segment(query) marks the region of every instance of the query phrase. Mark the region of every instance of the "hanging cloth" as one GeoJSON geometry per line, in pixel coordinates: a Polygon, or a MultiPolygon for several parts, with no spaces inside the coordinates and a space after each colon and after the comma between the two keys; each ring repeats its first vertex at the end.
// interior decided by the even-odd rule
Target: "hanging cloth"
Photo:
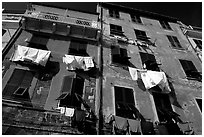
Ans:
{"type": "Polygon", "coordinates": [[[74,113],[74,108],[65,108],[65,116],[73,117],[74,113]]]}
{"type": "Polygon", "coordinates": [[[149,89],[157,85],[163,90],[161,91],[167,92],[167,93],[171,91],[169,87],[168,82],[166,76],[164,72],[150,71],[146,71],[148,72],[141,72],[141,78],[144,84],[146,89],[149,89]]]}
{"type": "Polygon", "coordinates": [[[132,80],[137,80],[138,78],[137,69],[136,68],[128,67],[130,75],[131,75],[132,80]]]}
{"type": "Polygon", "coordinates": [[[139,133],[143,132],[141,130],[141,122],[139,120],[127,119],[128,121],[129,127],[131,132],[139,133]]]}
{"type": "Polygon", "coordinates": [[[115,123],[115,127],[122,130],[127,130],[128,127],[128,123],[127,119],[122,117],[114,116],[115,123]]]}
{"type": "Polygon", "coordinates": [[[88,70],[93,67],[94,67],[94,63],[93,62],[92,57],[84,57],[85,69],[88,70]]]}

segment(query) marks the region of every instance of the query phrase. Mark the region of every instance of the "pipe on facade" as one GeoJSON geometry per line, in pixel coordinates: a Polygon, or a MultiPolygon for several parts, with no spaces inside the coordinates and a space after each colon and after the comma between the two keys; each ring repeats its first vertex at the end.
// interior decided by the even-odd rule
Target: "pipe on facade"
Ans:
{"type": "MultiPolygon", "coordinates": [[[[99,66],[98,75],[98,79],[96,79],[96,96],[95,101],[96,99],[95,104],[95,112],[97,117],[96,128],[97,135],[100,135],[102,130],[101,131],[103,123],[102,105],[102,79],[103,73],[102,73],[103,68],[102,61],[102,32],[103,34],[102,30],[103,26],[102,19],[103,15],[102,6],[101,8],[101,20],[100,18],[101,22],[100,23],[101,27],[100,32],[101,30],[100,36],[98,42],[98,68],[99,66]]],[[[100,5],[100,3],[97,4],[100,5]]]]}

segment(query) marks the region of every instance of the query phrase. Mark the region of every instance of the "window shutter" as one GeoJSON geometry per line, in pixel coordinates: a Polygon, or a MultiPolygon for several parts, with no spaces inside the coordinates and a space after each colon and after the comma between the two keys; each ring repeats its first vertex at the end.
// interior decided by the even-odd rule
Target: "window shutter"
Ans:
{"type": "Polygon", "coordinates": [[[176,38],[178,37],[172,36],[173,39],[176,45],[180,48],[182,48],[178,39],[176,38]]]}
{"type": "Polygon", "coordinates": [[[67,93],[71,93],[73,81],[73,75],[69,75],[71,76],[65,76],[63,79],[61,90],[62,93],[66,92],[67,93]]]}
{"type": "Polygon", "coordinates": [[[167,35],[167,37],[172,46],[172,47],[176,48],[176,45],[174,43],[174,39],[173,41],[172,36],[167,35]]]}

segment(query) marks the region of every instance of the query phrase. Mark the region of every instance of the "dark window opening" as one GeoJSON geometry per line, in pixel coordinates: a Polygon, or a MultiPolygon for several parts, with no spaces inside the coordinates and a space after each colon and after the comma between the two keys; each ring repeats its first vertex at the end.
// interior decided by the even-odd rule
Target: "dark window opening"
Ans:
{"type": "Polygon", "coordinates": [[[133,90],[129,88],[120,87],[114,86],[115,94],[115,103],[116,115],[122,117],[132,119],[140,118],[139,112],[135,106],[134,96],[133,94],[133,90]]]}
{"type": "MultiPolygon", "coordinates": [[[[10,97],[13,95],[21,95],[23,99],[25,97],[24,95],[28,90],[31,85],[32,79],[33,81],[34,73],[34,72],[26,70],[19,69],[15,69],[7,84],[6,85],[6,86],[3,91],[3,96],[10,97]]],[[[27,99],[26,97],[25,99],[27,99]]]]}
{"type": "Polygon", "coordinates": [[[193,39],[199,49],[202,50],[202,41],[201,40],[193,39]]]}
{"type": "Polygon", "coordinates": [[[29,47],[43,50],[48,50],[46,44],[47,46],[47,42],[48,42],[50,37],[49,36],[41,35],[34,34],[30,40],[31,41],[25,41],[29,43],[29,47]]]}
{"type": "Polygon", "coordinates": [[[202,99],[200,99],[196,98],[196,101],[201,112],[202,112],[202,99]]]}
{"type": "Polygon", "coordinates": [[[145,31],[141,31],[141,30],[134,29],[136,37],[138,40],[147,41],[148,41],[149,38],[147,36],[145,31]]]}
{"type": "Polygon", "coordinates": [[[154,100],[157,112],[158,117],[160,122],[172,122],[172,117],[166,114],[171,112],[173,111],[171,105],[168,94],[164,94],[153,92],[152,93],[154,100]]]}
{"type": "Polygon", "coordinates": [[[111,46],[112,63],[114,64],[118,64],[128,66],[129,64],[129,59],[128,61],[129,58],[127,54],[127,50],[119,47],[117,46],[111,46]]]}
{"type": "Polygon", "coordinates": [[[142,24],[142,23],[141,19],[139,15],[135,15],[131,14],[131,18],[133,22],[137,23],[142,24]]]}
{"type": "Polygon", "coordinates": [[[154,55],[146,53],[139,52],[140,54],[140,55],[142,62],[143,68],[145,66],[147,70],[157,71],[161,71],[160,70],[158,66],[160,64],[157,64],[156,60],[154,55]]]}
{"type": "Polygon", "coordinates": [[[76,96],[76,94],[81,96],[83,95],[84,79],[78,76],[77,75],[74,79],[74,76],[65,76],[63,80],[61,91],[61,95],[55,100],[59,100],[60,102],[59,106],[62,107],[62,106],[65,107],[72,107],[76,108],[75,107],[79,108],[81,107],[81,103],[82,103],[76,96]]]}
{"type": "Polygon", "coordinates": [[[6,32],[8,30],[3,29],[2,30],[2,37],[6,32]]]}
{"type": "Polygon", "coordinates": [[[109,9],[109,13],[110,17],[119,18],[120,18],[119,11],[115,10],[109,9]]]}
{"type": "Polygon", "coordinates": [[[168,22],[166,21],[160,21],[160,23],[162,27],[162,28],[170,30],[172,30],[168,22]]]}
{"type": "Polygon", "coordinates": [[[87,47],[87,43],[82,41],[75,40],[71,40],[71,41],[68,54],[70,55],[81,56],[88,56],[87,51],[86,53],[87,47]]]}
{"type": "Polygon", "coordinates": [[[172,48],[180,49],[184,49],[183,48],[180,43],[178,39],[176,38],[178,37],[172,36],[167,35],[167,37],[169,41],[171,44],[172,48]]]}
{"type": "Polygon", "coordinates": [[[122,30],[122,27],[117,25],[111,24],[110,25],[110,34],[114,35],[123,36],[124,36],[123,32],[124,33],[122,30]]]}
{"type": "Polygon", "coordinates": [[[199,81],[203,80],[202,79],[202,76],[201,75],[197,70],[192,61],[184,60],[180,60],[182,59],[179,60],[188,79],[195,79],[199,81]]]}

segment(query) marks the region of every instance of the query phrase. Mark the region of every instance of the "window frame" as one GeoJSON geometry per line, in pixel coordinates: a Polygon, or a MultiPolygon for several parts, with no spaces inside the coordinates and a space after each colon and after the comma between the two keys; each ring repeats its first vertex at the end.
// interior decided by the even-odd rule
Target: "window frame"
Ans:
{"type": "Polygon", "coordinates": [[[176,36],[168,35],[166,35],[168,40],[169,41],[172,48],[175,49],[184,50],[184,49],[181,45],[181,44],[176,36]]]}
{"type": "Polygon", "coordinates": [[[195,97],[197,98],[194,98],[198,108],[201,114],[202,114],[202,98],[195,97]],[[197,100],[201,100],[201,106],[199,105],[197,100]]]}
{"type": "Polygon", "coordinates": [[[113,35],[124,36],[122,37],[126,36],[122,33],[124,33],[122,27],[122,26],[109,23],[111,24],[109,24],[110,28],[110,35],[113,35]],[[119,30],[119,28],[120,28],[120,29],[119,30]]]}
{"type": "Polygon", "coordinates": [[[113,18],[120,19],[120,14],[118,10],[113,9],[109,9],[109,16],[113,18]]]}
{"type": "Polygon", "coordinates": [[[113,64],[121,66],[129,66],[129,59],[127,51],[127,49],[123,48],[122,48],[119,46],[114,45],[114,47],[112,44],[111,49],[111,64],[113,64]],[[114,60],[118,59],[117,60],[117,61],[114,60]]]}
{"type": "Polygon", "coordinates": [[[200,71],[199,73],[196,67],[192,61],[183,59],[179,59],[179,61],[185,74],[187,79],[192,80],[196,80],[201,81],[202,79],[202,75],[201,77],[200,71]],[[194,72],[199,76],[197,77],[191,77],[193,76],[192,73],[193,72],[194,72]]]}
{"type": "Polygon", "coordinates": [[[143,24],[141,18],[141,16],[136,14],[130,14],[131,20],[133,22],[139,24],[143,24]]]}
{"type": "Polygon", "coordinates": [[[148,41],[149,40],[149,36],[148,38],[147,35],[145,31],[137,29],[134,29],[135,34],[136,38],[137,39],[143,41],[148,41]]]}
{"type": "Polygon", "coordinates": [[[172,29],[169,23],[168,22],[168,21],[161,20],[159,21],[161,26],[163,27],[161,28],[168,30],[172,30],[172,29]]]}
{"type": "Polygon", "coordinates": [[[117,116],[126,118],[131,119],[140,118],[139,110],[137,108],[136,104],[134,88],[130,87],[126,87],[118,85],[114,85],[113,90],[114,90],[114,94],[115,114],[117,116]],[[131,100],[133,101],[130,101],[130,98],[126,98],[129,96],[124,94],[128,94],[126,93],[129,92],[128,95],[132,94],[132,98],[131,100]],[[122,104],[123,108],[118,109],[118,104],[122,104]],[[121,93],[120,97],[116,97],[118,92],[122,92],[121,93]],[[117,98],[119,98],[122,97],[122,100],[117,100],[117,98]],[[130,113],[127,113],[128,111],[132,113],[132,118],[130,113]],[[116,91],[117,89],[116,88],[120,89],[117,91],[116,91]],[[123,111],[124,111],[125,109],[125,112],[120,112],[123,111]],[[128,90],[125,90],[126,89],[128,90]],[[121,113],[123,114],[120,114],[121,113]]]}
{"type": "Polygon", "coordinates": [[[142,62],[142,66],[145,64],[146,66],[147,71],[148,70],[156,71],[160,71],[160,67],[158,66],[161,64],[157,64],[157,62],[155,56],[152,54],[141,52],[139,52],[141,61],[142,62]],[[155,66],[155,68],[151,68],[149,70],[149,67],[151,67],[151,66],[152,65],[148,66],[146,64],[144,63],[148,61],[151,61],[153,66],[152,67],[154,66],[155,66]]]}
{"type": "Polygon", "coordinates": [[[196,44],[196,48],[199,48],[202,52],[202,40],[197,39],[193,39],[194,43],[196,44]]]}

